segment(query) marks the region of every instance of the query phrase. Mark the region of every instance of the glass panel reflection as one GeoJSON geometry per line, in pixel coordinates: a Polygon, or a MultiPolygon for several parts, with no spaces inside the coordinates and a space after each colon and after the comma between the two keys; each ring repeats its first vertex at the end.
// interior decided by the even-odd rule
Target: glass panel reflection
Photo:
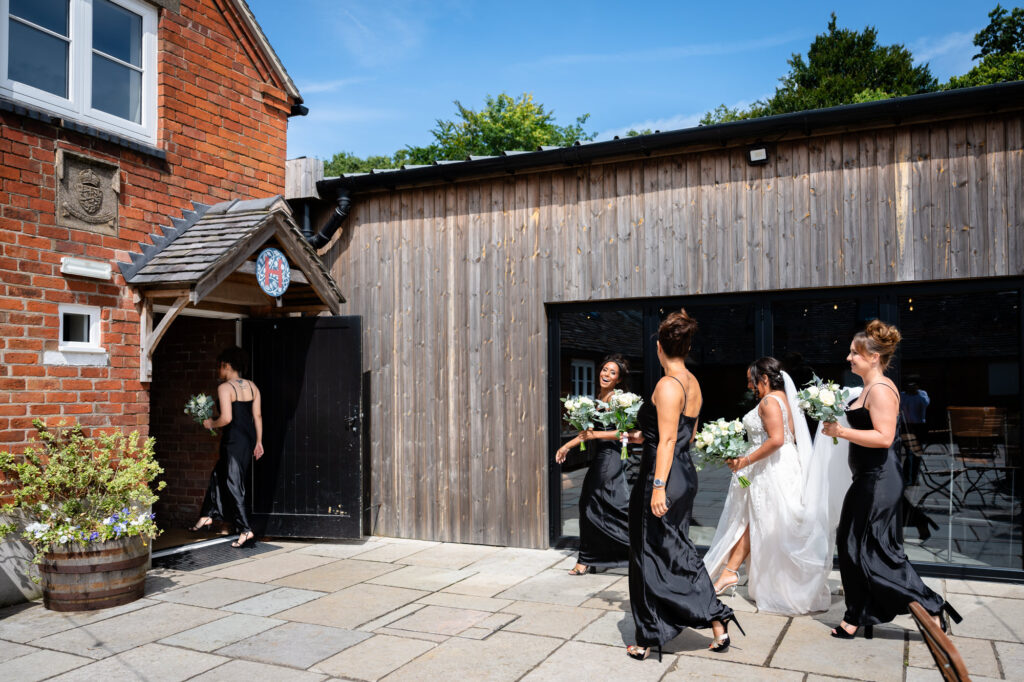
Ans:
{"type": "Polygon", "coordinates": [[[11,19],[9,25],[9,55],[8,78],[64,98],[68,97],[68,42],[11,19]]]}
{"type": "Polygon", "coordinates": [[[93,58],[92,108],[141,124],[141,94],[142,80],[141,73],[94,53],[93,58]]]}
{"type": "MultiPolygon", "coordinates": [[[[630,365],[629,385],[618,384],[620,389],[643,393],[644,362],[643,358],[642,315],[640,310],[625,309],[618,310],[559,314],[561,346],[560,357],[559,397],[570,395],[583,384],[597,389],[593,380],[580,382],[582,376],[598,376],[602,359],[609,354],[618,353],[624,356],[630,365]],[[585,369],[592,367],[592,375],[585,369]]],[[[595,448],[591,446],[584,452],[577,447],[570,450],[561,469],[561,535],[579,537],[579,497],[583,480],[591,463],[595,448]]],[[[637,446],[631,446],[632,456],[626,461],[627,479],[631,484],[638,465],[637,446]]],[[[576,431],[563,420],[557,447],[576,436],[576,431]]]]}
{"type": "Polygon", "coordinates": [[[10,14],[64,36],[68,36],[69,6],[69,0],[10,0],[10,14]]]}
{"type": "Polygon", "coordinates": [[[93,0],[93,49],[137,67],[141,67],[142,30],[142,17],[114,4],[108,0],[93,0]]]}

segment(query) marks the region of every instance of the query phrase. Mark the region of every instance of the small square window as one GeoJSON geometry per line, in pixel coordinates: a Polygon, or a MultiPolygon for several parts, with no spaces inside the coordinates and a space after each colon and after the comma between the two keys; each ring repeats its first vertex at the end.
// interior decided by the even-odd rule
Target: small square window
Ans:
{"type": "Polygon", "coordinates": [[[61,305],[59,309],[60,321],[60,351],[90,352],[103,352],[100,343],[100,315],[101,309],[97,307],[70,305],[61,305]]]}

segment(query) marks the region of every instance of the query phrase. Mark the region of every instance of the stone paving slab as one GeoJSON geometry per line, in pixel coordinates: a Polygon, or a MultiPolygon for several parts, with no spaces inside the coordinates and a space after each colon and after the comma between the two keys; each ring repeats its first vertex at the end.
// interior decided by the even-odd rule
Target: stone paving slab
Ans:
{"type": "Polygon", "coordinates": [[[410,565],[368,580],[369,583],[429,591],[434,592],[473,575],[472,571],[444,569],[428,566],[410,565]]]}
{"type": "Polygon", "coordinates": [[[597,594],[607,589],[620,579],[619,576],[600,574],[596,575],[570,576],[562,570],[550,569],[542,572],[497,595],[500,598],[548,603],[572,606],[579,606],[597,594]]]}
{"type": "Polygon", "coordinates": [[[424,566],[430,566],[455,570],[462,569],[489,556],[493,555],[501,551],[498,547],[479,545],[471,545],[444,543],[410,555],[398,560],[397,563],[424,566]]]}
{"type": "Polygon", "coordinates": [[[771,667],[810,672],[831,676],[848,677],[853,670],[859,678],[881,682],[902,682],[904,653],[904,631],[887,626],[876,626],[874,639],[867,640],[859,636],[852,640],[840,640],[830,637],[829,629],[822,623],[810,618],[793,618],[783,639],[771,661],[771,667]]]}
{"type": "Polygon", "coordinates": [[[326,595],[325,592],[283,587],[222,607],[224,610],[258,616],[271,616],[281,611],[295,607],[326,595]]]}
{"type": "Polygon", "coordinates": [[[371,562],[349,559],[343,559],[272,581],[274,585],[326,592],[334,592],[399,569],[399,565],[377,562],[371,562]]]}
{"type": "Polygon", "coordinates": [[[315,665],[311,670],[341,677],[347,677],[374,682],[433,648],[435,644],[419,639],[406,638],[387,635],[376,635],[371,638],[357,644],[315,665]]]}
{"type": "Polygon", "coordinates": [[[270,582],[277,579],[317,567],[338,560],[333,558],[313,555],[299,554],[295,552],[264,558],[211,572],[205,575],[261,583],[270,582]]]}
{"type": "Polygon", "coordinates": [[[374,539],[369,538],[363,541],[324,543],[311,544],[294,552],[298,554],[306,554],[343,559],[350,558],[373,550],[383,545],[374,539]]]}
{"type": "MultiPolygon", "coordinates": [[[[960,637],[953,635],[951,639],[964,660],[972,677],[983,676],[999,678],[1001,674],[996,656],[996,651],[989,640],[960,637]]],[[[908,666],[935,670],[934,662],[931,654],[918,632],[914,631],[910,634],[908,666]]],[[[1020,669],[1020,675],[1024,678],[1024,669],[1020,669]]]]}
{"type": "Polygon", "coordinates": [[[91,659],[61,652],[41,650],[33,648],[31,653],[8,660],[0,664],[0,679],[12,682],[33,682],[51,678],[51,677],[93,662],[91,659]]]}
{"type": "Polygon", "coordinates": [[[1014,599],[1024,599],[1024,584],[1017,584],[946,579],[945,584],[948,599],[953,606],[959,610],[957,605],[960,594],[1009,598],[1014,599]]]}
{"type": "Polygon", "coordinates": [[[1005,642],[992,642],[999,658],[1003,672],[1010,679],[1010,675],[1016,676],[1019,679],[1024,679],[1024,644],[1005,642]]]}
{"type": "Polygon", "coordinates": [[[26,643],[59,632],[88,625],[126,613],[153,606],[159,602],[148,599],[139,599],[131,603],[99,611],[87,612],[73,612],[65,613],[45,610],[40,602],[26,603],[0,609],[0,639],[22,643],[26,643]]]}
{"type": "MultiPolygon", "coordinates": [[[[585,601],[582,606],[589,608],[597,608],[609,610],[626,611],[630,611],[628,578],[624,577],[618,579],[606,588],[595,594],[592,598],[585,601]]],[[[578,576],[582,578],[587,576],[578,576]]]]}
{"type": "Polygon", "coordinates": [[[953,605],[965,619],[961,624],[951,624],[951,632],[958,636],[1017,642],[1024,642],[1024,618],[1021,613],[1022,601],[1018,599],[1008,599],[1003,597],[972,595],[959,595],[953,605]]]}
{"type": "Polygon", "coordinates": [[[216,653],[225,656],[305,669],[350,647],[369,637],[369,633],[302,623],[290,623],[258,634],[221,649],[216,653]]]}
{"type": "Polygon", "coordinates": [[[448,592],[473,596],[491,597],[511,588],[534,575],[533,573],[522,573],[518,574],[485,572],[475,574],[461,581],[444,588],[443,592],[448,592]]]}
{"type": "Polygon", "coordinates": [[[208,580],[207,576],[198,574],[167,569],[152,569],[147,572],[145,587],[145,595],[149,597],[208,580]]]}
{"type": "Polygon", "coordinates": [[[388,612],[381,616],[375,619],[360,625],[353,629],[370,632],[386,627],[391,623],[424,608],[425,605],[420,603],[410,603],[388,612]]]}
{"type": "Polygon", "coordinates": [[[507,599],[498,599],[440,592],[436,592],[427,595],[418,601],[422,604],[470,609],[485,611],[499,611],[515,602],[507,599]]]}
{"type": "Polygon", "coordinates": [[[208,608],[217,608],[270,591],[274,587],[261,584],[239,580],[231,580],[223,578],[213,578],[206,581],[178,589],[156,595],[152,598],[162,601],[208,608]]]}
{"type": "Polygon", "coordinates": [[[81,627],[61,632],[33,641],[33,645],[62,651],[95,659],[100,659],[128,651],[171,635],[221,618],[224,614],[215,610],[174,603],[162,603],[81,627]]]}
{"type": "Polygon", "coordinates": [[[804,678],[804,672],[773,669],[736,663],[729,659],[731,653],[727,652],[715,658],[709,658],[684,655],[679,656],[673,669],[663,678],[661,682],[681,682],[685,680],[754,680],[770,682],[801,682],[804,678]]]}
{"type": "Polygon", "coordinates": [[[234,614],[213,622],[190,629],[160,640],[161,644],[176,646],[200,651],[211,652],[249,637],[285,623],[286,621],[242,614],[234,614]]]}
{"type": "Polygon", "coordinates": [[[15,658],[29,654],[37,651],[35,648],[12,642],[4,641],[0,640],[0,663],[15,658]]]}
{"type": "Polygon", "coordinates": [[[315,624],[346,628],[355,628],[425,596],[427,592],[379,585],[363,584],[349,587],[324,597],[276,614],[277,618],[315,624]]]}
{"type": "Polygon", "coordinates": [[[676,659],[675,655],[665,655],[659,663],[656,654],[641,662],[629,658],[625,653],[623,647],[615,647],[579,642],[568,642],[527,675],[523,678],[523,682],[561,682],[565,680],[625,680],[640,682],[656,682],[675,665],[676,659]]]}
{"type": "Polygon", "coordinates": [[[780,636],[790,619],[788,617],[765,613],[739,614],[740,622],[746,632],[745,636],[734,623],[730,623],[729,632],[731,644],[727,654],[720,654],[711,651],[707,648],[713,640],[713,632],[710,628],[699,630],[686,629],[676,638],[665,645],[665,650],[682,653],[692,656],[714,659],[726,658],[732,662],[756,665],[765,665],[779,641],[780,636]]]}
{"type": "Polygon", "coordinates": [[[427,549],[438,546],[442,543],[409,540],[402,542],[380,543],[378,547],[359,555],[360,560],[387,562],[394,562],[427,549]]]}
{"type": "Polygon", "coordinates": [[[187,679],[226,662],[226,659],[209,654],[179,649],[158,644],[149,644],[123,652],[110,658],[81,667],[54,678],[57,682],[94,682],[98,680],[105,682],[132,682],[143,679],[149,682],[177,682],[187,679]]]}
{"type": "Polygon", "coordinates": [[[515,548],[504,548],[465,567],[465,570],[476,572],[528,577],[552,567],[565,559],[566,555],[563,550],[539,550],[515,548]]]}
{"type": "MultiPolygon", "coordinates": [[[[905,682],[943,682],[944,678],[933,665],[931,668],[926,669],[914,667],[908,667],[906,670],[905,682]]],[[[1003,678],[992,678],[983,676],[979,676],[971,673],[970,678],[972,682],[1000,682],[1003,678]]],[[[1007,679],[1022,679],[1019,677],[1007,679]]]]}
{"type": "Polygon", "coordinates": [[[191,682],[255,682],[263,680],[277,682],[318,682],[325,679],[326,675],[252,661],[233,660],[198,676],[191,678],[191,682]]]}
{"type": "Polygon", "coordinates": [[[562,638],[571,638],[599,617],[606,613],[602,610],[586,608],[561,606],[528,602],[513,602],[502,611],[519,616],[516,620],[505,626],[505,630],[530,634],[562,638]]]}
{"type": "Polygon", "coordinates": [[[476,625],[491,615],[489,612],[436,606],[426,606],[415,613],[392,623],[387,627],[394,630],[406,630],[444,635],[455,635],[466,629],[476,625]]]}
{"type": "Polygon", "coordinates": [[[384,678],[388,682],[435,680],[472,680],[476,681],[513,682],[535,667],[562,644],[562,640],[508,632],[498,632],[483,641],[453,638],[428,651],[384,678]]]}

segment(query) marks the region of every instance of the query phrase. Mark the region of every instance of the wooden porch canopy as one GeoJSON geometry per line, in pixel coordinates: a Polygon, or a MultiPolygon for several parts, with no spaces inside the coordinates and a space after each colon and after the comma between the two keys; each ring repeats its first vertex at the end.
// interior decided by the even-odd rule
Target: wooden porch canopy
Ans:
{"type": "Polygon", "coordinates": [[[316,315],[325,312],[337,315],[345,300],[331,276],[295,223],[289,206],[280,195],[263,199],[226,201],[212,206],[196,204],[179,219],[172,218],[173,227],[163,227],[163,236],[151,234],[152,244],[140,243],[141,253],[130,253],[132,263],[118,263],[126,282],[136,289],[137,302],[142,304],[140,356],[141,382],[151,380],[153,351],[169,325],[186,307],[235,316],[316,315]],[[256,257],[263,247],[276,247],[287,256],[291,269],[290,286],[281,298],[272,298],[261,290],[256,279],[256,257]],[[167,311],[157,326],[153,327],[153,304],[168,306],[167,311]]]}

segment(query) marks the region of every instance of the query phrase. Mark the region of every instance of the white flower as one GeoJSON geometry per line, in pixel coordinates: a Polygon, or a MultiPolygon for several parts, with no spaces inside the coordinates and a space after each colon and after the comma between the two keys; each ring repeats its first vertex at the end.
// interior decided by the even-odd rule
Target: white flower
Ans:
{"type": "Polygon", "coordinates": [[[815,385],[807,387],[806,392],[808,397],[813,398],[818,397],[819,393],[819,388],[815,385]]]}
{"type": "Polygon", "coordinates": [[[805,400],[798,401],[798,408],[802,411],[807,411],[811,406],[809,401],[805,400]]]}
{"type": "Polygon", "coordinates": [[[26,526],[25,530],[36,535],[36,537],[44,533],[49,529],[49,525],[47,524],[35,522],[30,524],[26,526]]]}
{"type": "Polygon", "coordinates": [[[743,432],[744,428],[742,424],[738,421],[733,422],[733,431],[738,434],[743,432]]]}
{"type": "Polygon", "coordinates": [[[715,439],[713,433],[707,432],[701,433],[701,437],[705,444],[709,445],[713,443],[715,439]]]}
{"type": "Polygon", "coordinates": [[[822,390],[818,396],[820,400],[823,405],[831,407],[835,404],[835,395],[832,391],[828,390],[822,390]]]}

